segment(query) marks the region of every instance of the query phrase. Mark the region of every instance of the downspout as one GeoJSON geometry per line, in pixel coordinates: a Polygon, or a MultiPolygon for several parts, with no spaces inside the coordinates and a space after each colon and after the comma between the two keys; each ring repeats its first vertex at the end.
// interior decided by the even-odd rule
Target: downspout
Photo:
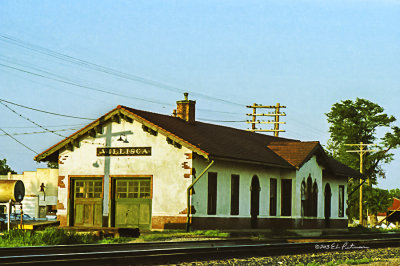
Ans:
{"type": "Polygon", "coordinates": [[[214,161],[213,159],[211,162],[203,171],[193,182],[187,189],[187,217],[186,228],[187,232],[189,232],[190,216],[191,212],[190,199],[190,191],[197,182],[204,174],[212,165],[213,165],[214,161]]]}

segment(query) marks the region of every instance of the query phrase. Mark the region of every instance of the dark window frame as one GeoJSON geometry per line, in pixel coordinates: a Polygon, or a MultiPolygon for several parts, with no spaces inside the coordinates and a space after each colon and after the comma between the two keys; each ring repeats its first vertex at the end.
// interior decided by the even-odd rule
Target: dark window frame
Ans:
{"type": "Polygon", "coordinates": [[[292,179],[282,179],[281,182],[281,216],[291,216],[292,214],[292,186],[293,184],[292,179]]]}
{"type": "Polygon", "coordinates": [[[343,185],[339,185],[338,196],[338,205],[339,203],[338,210],[338,217],[344,217],[344,198],[345,186],[343,185]]]}
{"type": "Polygon", "coordinates": [[[230,214],[233,215],[239,215],[239,204],[240,186],[240,175],[232,174],[231,177],[231,205],[230,214]]]}
{"type": "Polygon", "coordinates": [[[312,207],[312,216],[317,217],[318,215],[318,185],[316,181],[316,179],[313,184],[312,193],[312,202],[313,200],[312,207]]]}
{"type": "Polygon", "coordinates": [[[277,179],[275,178],[271,178],[270,181],[270,198],[269,211],[269,215],[272,216],[277,216],[277,179]]]}
{"type": "Polygon", "coordinates": [[[216,215],[217,209],[217,187],[218,183],[217,178],[217,173],[213,172],[209,172],[208,175],[208,183],[207,212],[208,215],[216,215]]]}

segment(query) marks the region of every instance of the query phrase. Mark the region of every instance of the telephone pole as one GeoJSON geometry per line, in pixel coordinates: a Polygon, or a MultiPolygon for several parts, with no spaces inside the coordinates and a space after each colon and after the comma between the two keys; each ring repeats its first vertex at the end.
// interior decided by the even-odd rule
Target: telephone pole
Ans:
{"type": "MultiPolygon", "coordinates": [[[[377,146],[377,144],[365,144],[362,142],[358,143],[360,144],[344,144],[347,146],[356,146],[360,149],[356,150],[349,150],[345,152],[355,152],[359,153],[360,159],[360,173],[363,174],[363,155],[369,152],[373,152],[377,150],[370,150],[369,151],[368,146],[377,146]]],[[[363,218],[362,213],[363,205],[362,207],[363,189],[363,182],[361,178],[360,179],[360,187],[359,206],[359,212],[360,220],[359,224],[362,225],[363,225],[363,218]]],[[[369,176],[368,178],[368,185],[369,183],[369,176]]],[[[368,222],[368,218],[367,216],[367,220],[368,222]]]]}
{"type": "Polygon", "coordinates": [[[286,115],[283,111],[281,114],[280,109],[282,108],[286,108],[286,106],[281,106],[280,103],[277,103],[276,106],[266,106],[259,104],[254,103],[254,104],[250,106],[245,106],[248,108],[252,108],[253,112],[245,115],[253,117],[252,118],[252,120],[247,120],[246,123],[251,124],[251,129],[247,129],[248,131],[257,132],[274,132],[274,136],[278,137],[279,136],[279,132],[285,132],[285,130],[280,130],[279,127],[280,124],[286,124],[286,122],[280,122],[280,116],[286,116],[286,115]],[[274,125],[274,129],[266,129],[256,128],[256,124],[272,124],[274,125]],[[272,109],[274,109],[274,112],[264,113],[257,113],[257,108],[272,109]],[[273,121],[267,120],[269,121],[257,120],[257,116],[264,116],[273,117],[274,119],[273,121]]]}

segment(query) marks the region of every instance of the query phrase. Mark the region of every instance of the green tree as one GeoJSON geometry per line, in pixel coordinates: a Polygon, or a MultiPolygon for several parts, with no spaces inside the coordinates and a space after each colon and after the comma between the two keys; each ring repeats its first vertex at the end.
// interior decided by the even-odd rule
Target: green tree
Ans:
{"type": "Polygon", "coordinates": [[[17,173],[11,169],[7,164],[6,161],[7,163],[6,159],[2,159],[4,160],[0,160],[0,175],[7,175],[9,171],[10,172],[14,174],[17,173]]]}
{"type": "Polygon", "coordinates": [[[365,186],[365,202],[367,207],[368,205],[368,210],[370,214],[374,215],[376,217],[379,211],[380,212],[386,212],[388,207],[392,205],[393,201],[393,195],[387,190],[365,186]]]}
{"type": "Polygon", "coordinates": [[[396,189],[392,189],[389,191],[392,197],[396,197],[396,198],[400,199],[400,189],[398,188],[394,188],[396,189]]]}
{"type": "MultiPolygon", "coordinates": [[[[357,144],[361,142],[368,144],[380,144],[373,149],[378,151],[371,153],[366,153],[363,158],[363,171],[370,180],[370,185],[376,185],[378,177],[385,178],[385,173],[383,165],[393,161],[393,155],[390,151],[400,146],[400,128],[392,124],[396,121],[394,116],[386,114],[381,106],[365,99],[358,98],[354,101],[348,100],[342,101],[333,105],[330,112],[326,114],[327,120],[330,124],[330,139],[326,147],[328,151],[334,158],[351,167],[359,171],[360,159],[358,153],[348,153],[347,150],[354,149],[343,144],[357,144]],[[377,129],[385,130],[386,132],[382,138],[378,138],[377,133],[377,129]]],[[[349,197],[348,204],[348,213],[349,218],[358,217],[359,209],[359,200],[358,193],[354,193],[349,197]]],[[[377,203],[368,199],[368,195],[363,202],[367,205],[364,209],[364,216],[366,213],[366,209],[375,209],[377,203]]],[[[350,179],[348,192],[350,192],[357,188],[359,181],[350,179]]],[[[387,207],[385,202],[378,206],[379,211],[385,211],[387,207]]],[[[378,194],[384,192],[378,191],[374,191],[366,188],[366,193],[378,194]]]]}

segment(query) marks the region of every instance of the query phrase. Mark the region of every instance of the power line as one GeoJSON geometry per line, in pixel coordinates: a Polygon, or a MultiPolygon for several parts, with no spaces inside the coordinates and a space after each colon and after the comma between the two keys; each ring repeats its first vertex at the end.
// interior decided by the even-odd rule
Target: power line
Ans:
{"type": "Polygon", "coordinates": [[[36,154],[38,154],[38,153],[26,145],[15,138],[11,135],[9,134],[1,128],[0,129],[3,133],[11,138],[17,142],[21,145],[28,149],[36,154]]]}
{"type": "MultiPolygon", "coordinates": [[[[55,81],[74,86],[87,89],[104,93],[108,94],[125,98],[132,98],[132,99],[144,101],[163,105],[167,104],[151,100],[135,97],[124,95],[117,93],[104,90],[91,87],[73,82],[68,81],[60,79],[47,76],[29,71],[0,63],[0,67],[1,66],[15,70],[36,76],[55,81]]],[[[41,71],[46,73],[51,75],[51,73],[43,71],[41,71]]]]}
{"type": "Polygon", "coordinates": [[[192,94],[196,95],[212,100],[240,106],[245,106],[239,103],[211,96],[204,94],[195,92],[188,90],[184,90],[174,86],[157,81],[135,75],[130,74],[126,73],[107,67],[64,54],[42,47],[37,45],[33,45],[28,43],[6,35],[0,33],[0,40],[8,43],[14,45],[43,54],[49,56],[85,67],[94,70],[107,74],[134,81],[161,88],[166,89],[170,91],[183,93],[183,92],[187,91],[192,94]]]}
{"type": "Polygon", "coordinates": [[[279,127],[280,124],[286,124],[286,122],[280,122],[279,120],[280,116],[286,116],[286,115],[283,111],[281,114],[280,109],[282,108],[286,108],[286,106],[281,106],[280,103],[277,103],[276,106],[269,106],[261,105],[254,103],[254,104],[250,106],[245,106],[248,108],[252,108],[253,110],[252,114],[245,114],[250,117],[251,115],[252,119],[251,121],[248,120],[245,122],[251,124],[252,128],[247,130],[254,132],[260,131],[263,132],[274,132],[274,136],[278,137],[279,136],[279,132],[285,132],[285,130],[280,130],[279,127]],[[274,129],[258,129],[256,128],[256,124],[272,124],[274,125],[274,129]],[[270,109],[274,109],[275,111],[276,112],[262,113],[257,114],[257,108],[270,109]],[[271,120],[266,121],[262,120],[256,120],[258,115],[259,116],[264,116],[273,117],[275,121],[269,121],[271,120]]]}
{"type": "Polygon", "coordinates": [[[24,108],[31,110],[48,114],[59,116],[71,118],[81,119],[86,120],[95,120],[92,118],[88,118],[73,116],[61,114],[51,112],[38,109],[30,107],[29,107],[12,102],[2,99],[0,99],[1,102],[5,102],[9,104],[10,104],[24,108]]]}
{"type": "MultiPolygon", "coordinates": [[[[15,133],[8,134],[11,135],[15,136],[20,135],[26,135],[41,134],[48,133],[48,131],[39,131],[35,132],[31,132],[15,133]]],[[[66,128],[68,129],[64,129],[54,130],[54,132],[58,132],[74,130],[78,130],[80,128],[66,128]]],[[[0,133],[0,136],[6,136],[6,134],[1,135],[0,133]]]]}
{"type": "Polygon", "coordinates": [[[244,120],[217,120],[211,119],[201,118],[197,118],[200,120],[211,122],[219,122],[234,123],[238,122],[242,123],[247,121],[244,120]]]}
{"type": "MultiPolygon", "coordinates": [[[[74,124],[72,125],[47,125],[46,127],[50,128],[51,127],[71,127],[80,126],[84,126],[87,124],[74,124]]],[[[20,128],[35,128],[37,127],[29,126],[10,126],[4,127],[4,126],[1,128],[7,128],[11,129],[11,128],[15,129],[20,128]]]]}
{"type": "MultiPolygon", "coordinates": [[[[368,146],[377,146],[377,144],[365,144],[362,142],[358,143],[360,144],[343,144],[346,146],[356,146],[360,149],[356,150],[348,150],[345,152],[355,152],[359,153],[360,159],[360,173],[362,174],[364,173],[363,168],[364,168],[363,161],[363,156],[369,152],[374,152],[377,150],[370,150],[369,151],[368,146]]],[[[360,188],[359,195],[359,224],[363,226],[364,226],[363,221],[363,183],[366,181],[363,181],[361,177],[360,179],[360,183],[359,190],[360,188]]],[[[369,186],[369,177],[367,182],[369,186]]]]}
{"type": "MultiPolygon", "coordinates": [[[[156,101],[151,100],[137,97],[129,96],[117,93],[104,90],[91,87],[74,82],[61,79],[52,77],[37,73],[26,70],[12,66],[3,64],[0,63],[0,66],[15,70],[32,75],[55,81],[74,86],[87,89],[96,91],[112,95],[118,96],[124,98],[129,98],[142,101],[158,104],[163,106],[167,105],[168,106],[172,106],[172,104],[156,101]]],[[[199,108],[198,110],[201,111],[217,113],[234,114],[239,114],[239,113],[224,111],[219,111],[199,108]]],[[[48,75],[54,75],[51,73],[46,71],[40,70],[38,70],[48,75]]]]}
{"type": "Polygon", "coordinates": [[[58,133],[40,125],[37,123],[26,117],[21,114],[20,114],[3,102],[1,100],[0,103],[10,110],[11,111],[17,115],[28,121],[33,124],[43,129],[56,135],[61,137],[65,138],[67,137],[60,134],[58,134],[58,133]]]}
{"type": "Polygon", "coordinates": [[[66,93],[82,98],[94,101],[97,103],[102,102],[109,105],[109,101],[105,101],[101,99],[95,99],[94,100],[93,95],[86,95],[72,91],[68,89],[65,89],[61,86],[57,86],[57,88],[47,83],[46,84],[35,79],[37,77],[30,78],[25,75],[26,73],[17,72],[11,69],[4,69],[4,72],[6,72],[17,77],[18,78],[26,80],[30,82],[30,85],[35,84],[37,84],[41,86],[41,88],[55,90],[58,92],[60,91],[66,93]]]}
{"type": "MultiPolygon", "coordinates": [[[[63,135],[57,133],[56,130],[51,130],[33,121],[27,117],[26,117],[21,114],[20,114],[6,104],[4,102],[0,101],[0,104],[4,105],[4,106],[17,115],[35,125],[43,129],[48,132],[49,132],[66,139],[67,137],[63,135]]],[[[98,143],[87,141],[83,141],[86,143],[94,144],[99,145],[103,145],[102,143],[98,143]]]]}

